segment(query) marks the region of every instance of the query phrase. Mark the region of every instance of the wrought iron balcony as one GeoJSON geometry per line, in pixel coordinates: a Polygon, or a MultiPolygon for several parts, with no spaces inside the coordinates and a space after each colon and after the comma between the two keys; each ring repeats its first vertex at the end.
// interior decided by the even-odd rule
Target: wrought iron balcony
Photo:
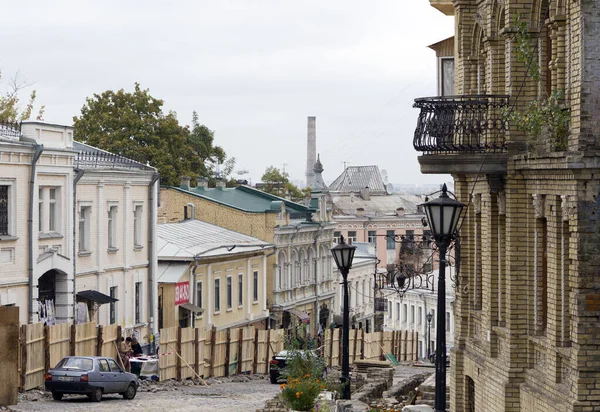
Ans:
{"type": "Polygon", "coordinates": [[[0,137],[6,137],[18,139],[21,135],[21,125],[18,123],[9,122],[1,121],[0,124],[0,137]]]}
{"type": "Polygon", "coordinates": [[[467,95],[463,96],[453,96],[418,98],[412,106],[421,109],[418,119],[413,142],[414,148],[418,151],[430,153],[450,152],[463,153],[480,153],[491,152],[502,153],[506,152],[505,132],[508,128],[508,123],[504,115],[504,110],[508,105],[509,96],[479,95],[467,95]]]}

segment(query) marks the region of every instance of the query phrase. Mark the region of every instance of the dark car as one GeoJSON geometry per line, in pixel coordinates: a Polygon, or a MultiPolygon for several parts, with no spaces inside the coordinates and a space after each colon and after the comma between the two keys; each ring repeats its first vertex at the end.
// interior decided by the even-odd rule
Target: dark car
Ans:
{"type": "Polygon", "coordinates": [[[284,350],[273,356],[270,362],[269,368],[270,382],[274,384],[281,380],[285,380],[285,368],[290,357],[297,355],[308,357],[314,357],[315,359],[320,365],[322,369],[322,378],[324,378],[327,372],[325,362],[323,358],[319,356],[318,352],[315,350],[302,350],[294,351],[296,354],[291,351],[284,350]]]}
{"type": "Polygon", "coordinates": [[[46,373],[45,380],[45,389],[51,392],[54,400],[60,401],[64,394],[86,394],[93,402],[99,402],[103,394],[118,393],[126,399],[133,399],[136,395],[139,384],[137,376],[124,371],[113,358],[88,356],[69,356],[64,358],[53,368],[46,373]]]}

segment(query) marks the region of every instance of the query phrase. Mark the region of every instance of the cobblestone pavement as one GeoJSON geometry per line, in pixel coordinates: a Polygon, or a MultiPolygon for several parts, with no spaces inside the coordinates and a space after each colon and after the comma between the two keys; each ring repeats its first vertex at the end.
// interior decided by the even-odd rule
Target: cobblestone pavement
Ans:
{"type": "Polygon", "coordinates": [[[266,400],[271,399],[279,392],[279,385],[270,384],[266,375],[240,376],[221,380],[215,379],[208,380],[211,386],[193,385],[189,381],[181,383],[172,381],[157,383],[144,383],[134,400],[125,400],[117,394],[104,396],[100,403],[91,402],[84,396],[66,395],[62,401],[53,401],[49,393],[40,391],[30,391],[20,396],[19,404],[11,407],[11,411],[30,411],[34,412],[71,411],[127,410],[138,412],[185,411],[210,411],[253,412],[258,408],[263,408],[266,400]]]}

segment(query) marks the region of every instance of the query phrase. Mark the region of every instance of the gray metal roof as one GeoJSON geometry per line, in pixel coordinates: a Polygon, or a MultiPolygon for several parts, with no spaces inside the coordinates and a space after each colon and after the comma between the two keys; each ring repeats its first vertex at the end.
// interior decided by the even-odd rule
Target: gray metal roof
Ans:
{"type": "Polygon", "coordinates": [[[358,215],[357,209],[362,208],[365,216],[375,217],[376,216],[388,216],[395,215],[398,208],[404,208],[405,214],[414,214],[418,213],[418,205],[424,203],[424,198],[412,195],[399,195],[395,194],[389,195],[374,195],[369,197],[369,200],[364,200],[357,194],[337,194],[332,197],[334,215],[358,215]]]}
{"type": "Polygon", "coordinates": [[[73,150],[79,152],[75,160],[76,167],[83,169],[122,169],[155,170],[152,166],[145,165],[136,161],[83,143],[75,141],[73,141],[73,150]]]}
{"type": "Polygon", "coordinates": [[[386,188],[382,177],[379,170],[378,166],[350,166],[345,169],[343,173],[330,184],[329,189],[331,191],[344,192],[359,192],[360,190],[368,187],[371,194],[386,194],[386,188]]]}
{"type": "Polygon", "coordinates": [[[176,223],[157,224],[157,255],[159,260],[191,260],[196,256],[200,257],[219,256],[228,256],[253,251],[262,250],[272,245],[257,238],[249,236],[198,220],[188,220],[176,223]]]}

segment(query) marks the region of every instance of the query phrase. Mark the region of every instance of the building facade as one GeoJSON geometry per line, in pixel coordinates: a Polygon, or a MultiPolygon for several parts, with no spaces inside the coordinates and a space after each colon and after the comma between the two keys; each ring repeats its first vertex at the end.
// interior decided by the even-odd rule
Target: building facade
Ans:
{"type": "Polygon", "coordinates": [[[0,125],[0,145],[2,177],[0,188],[1,254],[3,263],[0,267],[0,304],[19,306],[21,323],[42,322],[51,325],[56,323],[96,321],[101,324],[118,323],[144,337],[152,328],[153,307],[152,262],[152,239],[157,173],[154,169],[74,141],[72,127],[36,122],[24,122],[20,125],[0,125]]]}
{"type": "Polygon", "coordinates": [[[598,145],[600,126],[595,117],[600,96],[598,37],[600,33],[599,5],[594,1],[533,1],[529,0],[477,1],[430,0],[432,5],[455,19],[455,97],[416,99],[415,106],[420,109],[414,143],[423,173],[452,173],[457,198],[467,206],[460,232],[460,289],[455,302],[455,345],[451,355],[450,388],[451,409],[455,411],[594,411],[600,404],[599,336],[600,288],[598,281],[598,195],[600,191],[598,145]]]}

